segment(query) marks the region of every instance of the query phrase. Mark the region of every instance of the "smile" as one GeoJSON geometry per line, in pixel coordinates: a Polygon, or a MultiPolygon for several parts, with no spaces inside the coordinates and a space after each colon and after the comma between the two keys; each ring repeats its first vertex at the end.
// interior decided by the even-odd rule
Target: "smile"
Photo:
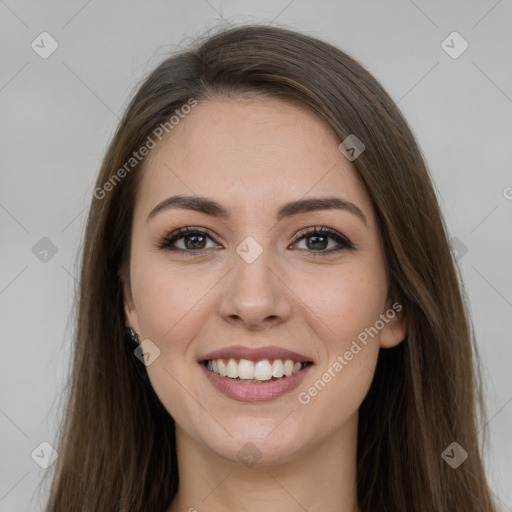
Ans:
{"type": "Polygon", "coordinates": [[[278,346],[255,346],[233,345],[217,349],[206,354],[200,355],[197,360],[205,376],[217,391],[231,399],[243,402],[257,402],[274,400],[288,393],[298,386],[315,365],[313,357],[278,346]]]}
{"type": "Polygon", "coordinates": [[[273,360],[265,359],[257,361],[253,361],[246,359],[238,359],[230,358],[227,360],[221,358],[204,361],[208,370],[218,375],[232,379],[236,379],[241,382],[248,383],[261,383],[274,381],[278,379],[290,377],[300,371],[311,363],[307,362],[296,362],[291,359],[275,359],[273,360]]]}

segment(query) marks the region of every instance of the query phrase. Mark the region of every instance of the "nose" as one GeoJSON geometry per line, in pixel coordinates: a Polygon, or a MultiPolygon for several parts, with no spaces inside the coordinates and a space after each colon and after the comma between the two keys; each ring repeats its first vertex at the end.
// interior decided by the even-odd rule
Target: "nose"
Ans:
{"type": "Polygon", "coordinates": [[[239,324],[250,330],[262,330],[274,325],[278,325],[289,319],[293,308],[292,293],[285,283],[286,278],[279,271],[273,263],[268,250],[264,250],[255,260],[249,263],[236,253],[233,258],[233,266],[226,278],[218,312],[224,320],[235,325],[239,324]]]}

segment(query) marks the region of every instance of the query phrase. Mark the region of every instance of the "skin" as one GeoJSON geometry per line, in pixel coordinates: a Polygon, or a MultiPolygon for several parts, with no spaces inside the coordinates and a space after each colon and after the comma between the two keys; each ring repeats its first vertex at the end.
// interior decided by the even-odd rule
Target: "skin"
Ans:
{"type": "MultiPolygon", "coordinates": [[[[339,142],[322,119],[302,109],[278,100],[230,98],[200,103],[149,155],[138,193],[134,214],[129,283],[124,283],[126,322],[144,339],[150,339],[160,350],[160,356],[146,368],[154,390],[176,422],[180,488],[168,512],[187,511],[358,511],[356,496],[356,453],[358,410],[371,384],[379,347],[391,347],[404,340],[407,320],[399,313],[351,359],[307,405],[298,402],[298,393],[306,391],[350,348],[352,341],[391,307],[380,235],[370,197],[351,163],[338,149],[339,142]],[[214,349],[238,344],[252,346],[276,345],[307,355],[315,364],[298,388],[269,402],[244,403],[228,398],[211,385],[196,360],[214,349]],[[334,196],[353,202],[364,214],[368,224],[349,211],[331,209],[299,214],[276,223],[275,216],[280,205],[297,199],[334,196]],[[233,216],[228,220],[185,209],[164,210],[147,221],[148,214],[161,201],[175,194],[206,196],[222,204],[233,216]],[[203,256],[158,249],[158,243],[176,229],[187,226],[209,228],[217,239],[207,238],[203,256]],[[355,248],[328,254],[339,243],[328,237],[328,247],[316,249],[311,237],[293,241],[299,230],[313,226],[327,226],[346,236],[355,248]],[[252,236],[264,250],[250,265],[236,253],[236,247],[248,236],[252,236]],[[250,441],[262,457],[252,466],[242,464],[236,454],[250,441]]],[[[173,245],[187,251],[183,237],[173,245]]]]}

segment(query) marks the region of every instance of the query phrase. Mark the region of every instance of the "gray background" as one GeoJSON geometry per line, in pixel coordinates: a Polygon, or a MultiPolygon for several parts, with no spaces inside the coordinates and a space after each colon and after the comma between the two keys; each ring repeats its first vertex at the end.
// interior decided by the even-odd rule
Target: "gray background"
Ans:
{"type": "Polygon", "coordinates": [[[512,207],[511,143],[512,95],[512,1],[504,0],[451,2],[401,1],[324,1],[286,0],[242,1],[200,0],[168,2],[156,1],[31,2],[8,0],[0,2],[0,106],[2,114],[0,210],[1,236],[0,298],[2,338],[0,409],[0,512],[40,510],[43,495],[33,494],[45,471],[30,456],[43,440],[54,445],[62,406],[59,399],[66,381],[73,329],[72,312],[77,273],[77,259],[88,204],[100,162],[119,117],[136,83],[169,53],[223,19],[230,23],[270,22],[295,28],[333,43],[360,61],[380,81],[400,107],[418,139],[437,186],[446,221],[457,250],[480,349],[488,413],[489,449],[484,456],[491,484],[503,510],[512,512],[512,478],[510,428],[512,424],[512,400],[510,335],[512,302],[512,239],[510,231],[512,207]],[[451,58],[440,45],[455,30],[470,44],[458,58],[451,58]],[[58,49],[44,60],[30,46],[46,30],[58,43],[58,49]],[[33,247],[46,236],[58,249],[55,255],[34,254],[33,247]]]}

